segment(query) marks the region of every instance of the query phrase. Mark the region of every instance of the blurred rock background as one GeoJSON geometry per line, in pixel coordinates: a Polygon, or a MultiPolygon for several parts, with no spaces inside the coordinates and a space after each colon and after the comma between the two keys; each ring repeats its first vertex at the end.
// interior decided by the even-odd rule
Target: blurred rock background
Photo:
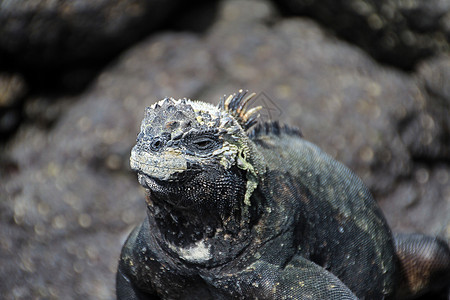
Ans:
{"type": "Polygon", "coordinates": [[[130,230],[145,217],[144,194],[128,164],[130,150],[133,145],[145,107],[166,96],[204,100],[216,103],[221,96],[243,88],[259,93],[254,105],[264,105],[263,116],[299,126],[306,137],[355,171],[367,184],[374,194],[394,231],[427,233],[450,239],[450,0],[409,1],[391,0],[232,0],[228,1],[130,0],[27,0],[0,2],[0,291],[3,299],[114,299],[114,277],[121,246],[130,230]]]}

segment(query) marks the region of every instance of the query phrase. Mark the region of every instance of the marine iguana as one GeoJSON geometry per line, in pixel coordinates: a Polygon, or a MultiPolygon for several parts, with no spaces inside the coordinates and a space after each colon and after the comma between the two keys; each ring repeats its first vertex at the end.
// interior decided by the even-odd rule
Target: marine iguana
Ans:
{"type": "Polygon", "coordinates": [[[139,183],[146,189],[147,218],[132,231],[122,250],[117,273],[117,298],[122,299],[358,299],[401,299],[418,295],[434,284],[447,289],[450,281],[450,249],[443,240],[420,235],[405,235],[393,236],[379,208],[363,182],[346,167],[303,138],[299,130],[274,122],[257,121],[259,107],[247,109],[248,102],[255,95],[241,91],[221,100],[217,107],[200,101],[166,98],[147,108],[130,160],[131,168],[137,172],[139,183]]]}

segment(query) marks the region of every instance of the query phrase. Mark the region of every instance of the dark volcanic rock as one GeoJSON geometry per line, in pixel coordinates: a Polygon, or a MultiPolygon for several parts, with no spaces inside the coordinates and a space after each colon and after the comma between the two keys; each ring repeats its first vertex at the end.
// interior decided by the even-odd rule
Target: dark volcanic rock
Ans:
{"type": "Polygon", "coordinates": [[[6,54],[14,58],[17,63],[42,65],[51,64],[62,64],[88,58],[95,59],[108,54],[116,48],[125,46],[151,28],[155,28],[178,2],[174,0],[168,1],[155,0],[151,1],[143,0],[134,1],[126,0],[90,0],[72,1],[60,0],[56,1],[36,0],[26,1],[2,1],[0,9],[0,21],[2,25],[0,31],[0,49],[6,54]]]}
{"type": "Polygon", "coordinates": [[[418,231],[450,237],[448,214],[450,209],[449,166],[444,157],[445,136],[441,125],[445,117],[443,110],[435,108],[435,101],[448,100],[448,87],[445,83],[446,64],[438,59],[424,62],[415,77],[379,65],[358,48],[347,44],[326,33],[313,22],[300,18],[281,18],[267,1],[223,1],[217,21],[204,36],[192,33],[161,33],[141,43],[121,56],[111,67],[103,71],[88,91],[76,97],[64,97],[53,104],[50,98],[33,96],[24,108],[28,117],[45,120],[41,126],[23,124],[16,135],[2,151],[0,158],[0,256],[0,291],[4,298],[114,299],[114,277],[121,245],[133,225],[144,218],[144,192],[128,165],[129,153],[134,142],[145,107],[166,96],[185,97],[217,103],[221,95],[245,88],[259,93],[253,104],[264,106],[263,118],[277,119],[300,127],[307,138],[350,167],[361,176],[381,201],[390,224],[401,231],[418,231]],[[414,137],[429,134],[433,137],[432,144],[418,144],[414,137]],[[432,158],[431,164],[418,157],[432,158]]]}
{"type": "Polygon", "coordinates": [[[420,111],[415,118],[411,118],[403,124],[402,137],[409,149],[415,159],[430,163],[439,162],[450,163],[450,56],[439,56],[426,61],[419,65],[418,72],[418,84],[427,96],[427,102],[424,110],[420,111]]]}
{"type": "Polygon", "coordinates": [[[413,69],[416,63],[426,57],[436,53],[448,53],[450,49],[450,2],[446,0],[416,1],[388,0],[375,1],[370,0],[283,0],[277,2],[286,14],[297,14],[309,16],[321,22],[330,30],[349,41],[361,47],[378,60],[404,69],[413,69]]]}
{"type": "Polygon", "coordinates": [[[86,85],[95,73],[94,69],[104,64],[114,55],[160,25],[170,13],[181,2],[176,0],[87,0],[73,1],[59,0],[55,1],[39,0],[29,0],[25,1],[2,1],[0,6],[0,56],[1,62],[0,67],[15,70],[19,69],[26,74],[35,85],[46,84],[53,80],[53,87],[58,83],[66,88],[76,90],[86,85]]]}
{"type": "Polygon", "coordinates": [[[20,106],[24,96],[25,96],[27,89],[24,79],[18,74],[5,74],[0,74],[0,141],[7,138],[19,125],[21,118],[20,106]]]}
{"type": "Polygon", "coordinates": [[[20,75],[0,74],[0,109],[7,107],[14,106],[16,101],[23,96],[26,90],[26,85],[23,79],[20,75]]]}
{"type": "Polygon", "coordinates": [[[450,237],[450,105],[450,60],[448,56],[440,56],[428,60],[421,63],[416,74],[417,85],[422,91],[426,99],[425,104],[421,110],[412,111],[399,120],[398,131],[405,146],[410,154],[413,168],[405,178],[401,178],[392,191],[379,198],[382,205],[385,209],[387,218],[393,226],[394,230],[424,232],[434,232],[446,237],[450,237]]]}
{"type": "Polygon", "coordinates": [[[438,235],[449,240],[450,236],[450,168],[447,164],[441,163],[431,167],[425,164],[415,163],[413,169],[409,175],[401,180],[386,194],[377,198],[392,229],[396,232],[406,232],[410,233],[415,232],[438,235]]]}

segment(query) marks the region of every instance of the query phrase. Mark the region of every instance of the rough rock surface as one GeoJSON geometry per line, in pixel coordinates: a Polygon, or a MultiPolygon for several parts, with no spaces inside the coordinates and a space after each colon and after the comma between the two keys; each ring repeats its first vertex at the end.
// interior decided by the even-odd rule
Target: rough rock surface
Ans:
{"type": "Polygon", "coordinates": [[[410,125],[404,124],[403,135],[403,139],[413,156],[418,159],[433,161],[450,161],[450,67],[450,56],[443,56],[435,57],[420,64],[417,73],[418,84],[427,96],[427,102],[424,108],[419,115],[413,118],[410,125]]]}
{"type": "Polygon", "coordinates": [[[283,11],[289,14],[297,14],[309,16],[320,21],[330,30],[349,41],[358,45],[380,61],[406,69],[412,69],[421,59],[434,54],[450,51],[450,2],[446,0],[432,0],[428,1],[412,0],[408,1],[400,0],[383,0],[379,1],[369,0],[283,0],[278,2],[283,11]]]}
{"type": "Polygon", "coordinates": [[[397,129],[402,141],[410,156],[411,171],[404,177],[400,177],[393,189],[389,190],[383,197],[379,197],[382,206],[386,208],[388,220],[399,230],[438,233],[449,238],[450,234],[450,103],[449,81],[450,77],[450,56],[441,55],[422,62],[419,66],[415,76],[417,84],[426,100],[425,104],[421,110],[412,111],[399,121],[397,129]]]}
{"type": "Polygon", "coordinates": [[[177,3],[175,0],[169,1],[154,0],[150,1],[112,0],[114,1],[102,0],[88,1],[84,0],[74,1],[59,0],[55,1],[37,0],[18,1],[2,1],[0,5],[0,18],[2,25],[0,31],[0,49],[21,64],[25,63],[42,65],[55,63],[62,64],[82,58],[94,58],[105,55],[105,51],[114,51],[113,47],[120,47],[134,41],[142,33],[156,27],[177,3]]]}
{"type": "Polygon", "coordinates": [[[26,93],[27,87],[23,77],[18,74],[0,73],[0,141],[7,137],[8,133],[13,132],[15,128],[19,126],[20,120],[20,109],[18,108],[26,93]]]}
{"type": "Polygon", "coordinates": [[[1,1],[0,6],[0,64],[2,68],[13,69],[21,69],[35,85],[50,84],[46,81],[52,80],[54,86],[58,83],[68,89],[78,89],[86,84],[89,79],[95,74],[95,69],[104,64],[114,55],[160,25],[170,13],[179,5],[181,1],[173,0],[166,1],[158,0],[83,0],[73,1],[59,0],[55,1],[39,0],[29,0],[25,1],[1,1]]]}
{"type": "Polygon", "coordinates": [[[281,17],[269,2],[243,0],[222,2],[216,21],[205,34],[164,32],[153,35],[125,53],[100,74],[90,88],[78,96],[51,98],[47,96],[31,95],[26,102],[26,114],[43,121],[23,123],[14,137],[1,148],[0,169],[0,292],[7,299],[49,298],[54,299],[87,298],[114,299],[114,275],[121,246],[131,227],[144,217],[143,191],[128,166],[129,152],[134,142],[144,107],[166,96],[200,99],[216,103],[219,96],[244,88],[260,93],[254,103],[264,106],[263,117],[281,120],[301,128],[305,136],[354,170],[369,186],[381,202],[389,222],[395,229],[441,235],[450,239],[450,183],[448,111],[450,106],[447,79],[449,61],[446,56],[432,58],[419,65],[417,73],[409,74],[378,64],[363,51],[338,39],[308,19],[281,17]]]}

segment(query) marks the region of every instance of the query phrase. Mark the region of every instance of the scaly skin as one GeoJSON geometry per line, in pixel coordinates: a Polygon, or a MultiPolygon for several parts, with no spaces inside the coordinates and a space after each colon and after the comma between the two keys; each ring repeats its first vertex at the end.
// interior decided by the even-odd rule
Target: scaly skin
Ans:
{"type": "Polygon", "coordinates": [[[301,137],[299,131],[276,123],[256,123],[258,108],[248,110],[245,105],[252,96],[241,91],[221,101],[218,107],[201,102],[167,98],[147,108],[130,161],[132,169],[137,172],[140,184],[147,190],[147,219],[130,234],[122,250],[117,276],[117,295],[119,299],[355,299],[409,298],[424,292],[434,284],[442,288],[448,288],[450,269],[450,252],[447,244],[439,240],[419,235],[393,237],[380,210],[362,181],[347,168],[301,137]]]}

